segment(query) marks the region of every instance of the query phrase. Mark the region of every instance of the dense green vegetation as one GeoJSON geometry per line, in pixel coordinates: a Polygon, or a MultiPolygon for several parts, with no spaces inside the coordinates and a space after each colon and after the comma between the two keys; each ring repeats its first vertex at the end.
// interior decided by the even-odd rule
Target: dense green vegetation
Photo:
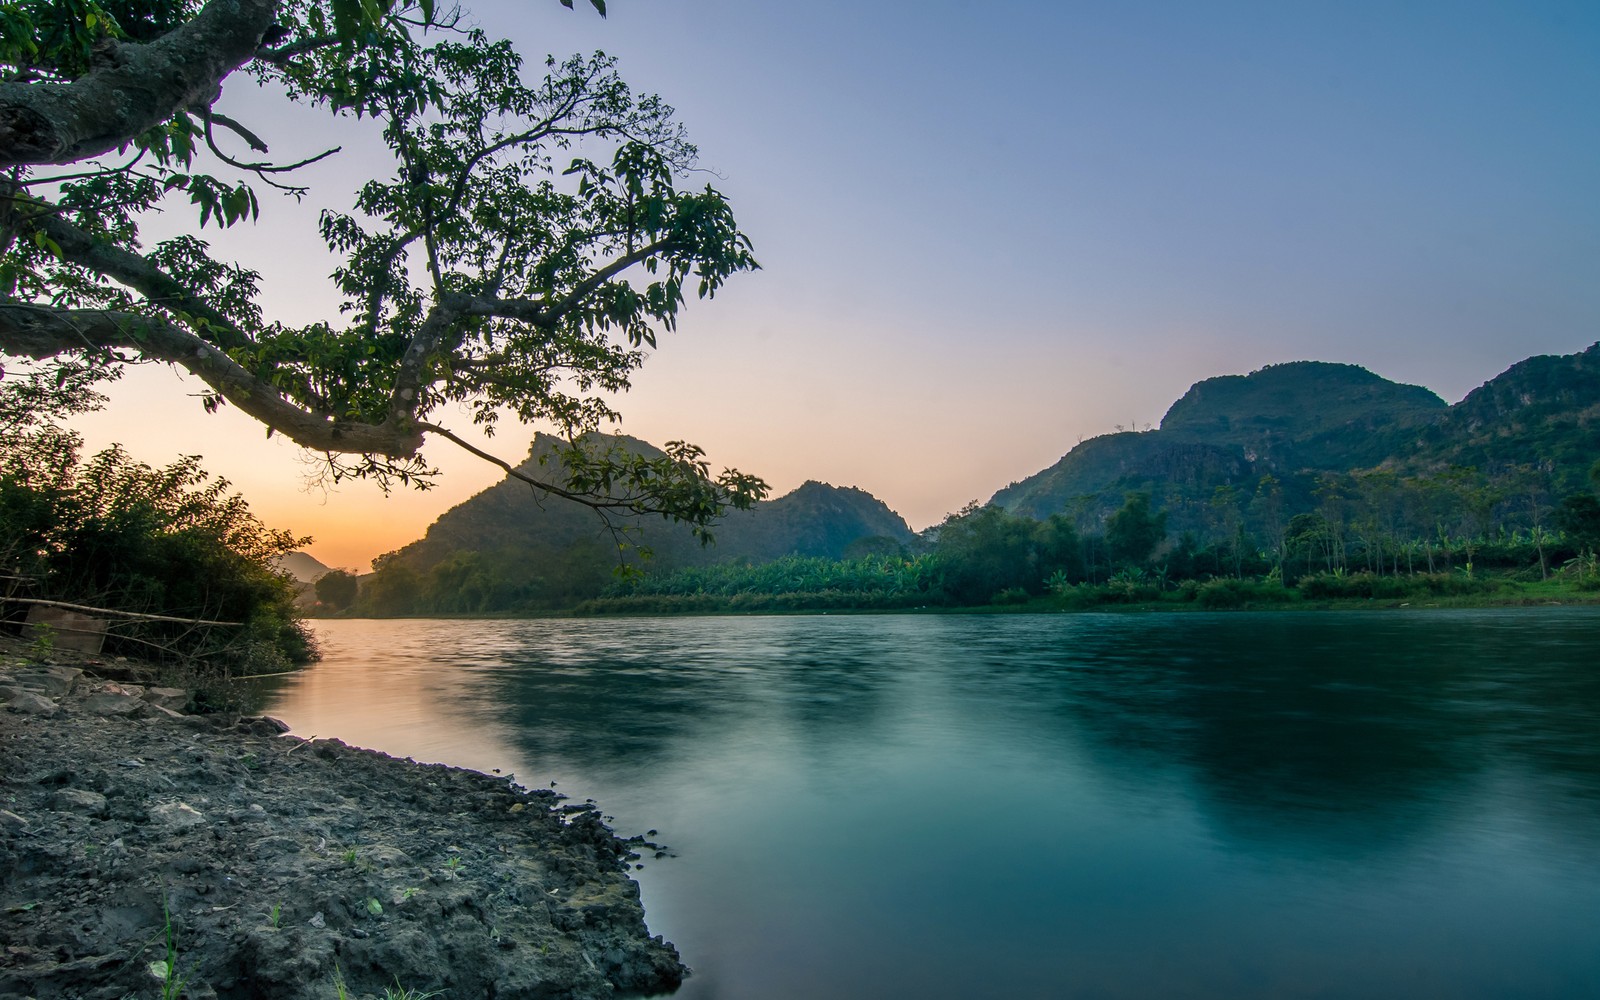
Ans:
{"type": "MultiPolygon", "coordinates": [[[[160,470],[135,461],[117,446],[82,460],[79,438],[53,421],[66,413],[97,404],[85,377],[56,384],[54,376],[12,368],[0,384],[0,566],[8,598],[55,601],[187,621],[112,617],[107,650],[237,673],[269,671],[313,660],[315,648],[295,609],[293,583],[275,568],[276,560],[306,541],[264,526],[223,480],[210,478],[191,456],[160,470]],[[194,624],[195,619],[236,624],[211,626],[194,624]]],[[[14,600],[7,606],[19,619],[26,607],[14,600]]]]}
{"type": "MultiPolygon", "coordinates": [[[[1600,594],[1600,565],[1593,542],[1600,533],[1600,501],[1585,493],[1568,499],[1556,513],[1557,529],[1516,522],[1521,495],[1494,492],[1474,478],[1458,472],[1446,481],[1461,489],[1470,485],[1487,521],[1474,534],[1452,533],[1439,521],[1431,535],[1406,534],[1413,523],[1395,512],[1425,516],[1440,484],[1395,479],[1376,492],[1361,480],[1327,482],[1325,508],[1283,521],[1267,482],[1255,494],[1269,500],[1244,508],[1231,496],[1219,497],[1216,529],[1203,537],[1189,531],[1174,539],[1166,535],[1164,512],[1153,511],[1147,494],[1131,494],[1098,533],[1080,534],[1062,514],[1040,521],[993,506],[969,507],[926,534],[919,552],[845,560],[791,558],[758,565],[732,564],[620,580],[603,597],[579,606],[584,613],[641,613],[871,609],[1005,605],[1079,608],[1160,602],[1213,609],[1345,601],[1474,601],[1600,594]]],[[[1529,507],[1524,522],[1550,512],[1529,507]]]]}

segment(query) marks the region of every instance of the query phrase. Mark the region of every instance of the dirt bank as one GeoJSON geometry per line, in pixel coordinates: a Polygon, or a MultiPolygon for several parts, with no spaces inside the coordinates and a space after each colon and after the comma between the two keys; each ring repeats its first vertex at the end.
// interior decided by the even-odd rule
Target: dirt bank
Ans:
{"type": "Polygon", "coordinates": [[[637,886],[627,875],[631,855],[656,846],[615,837],[591,807],[567,804],[549,790],[527,791],[480,773],[403,761],[329,740],[307,742],[284,735],[273,720],[176,714],[183,694],[151,692],[127,666],[86,661],[30,664],[16,644],[0,644],[0,885],[0,999],[159,997],[180,978],[188,998],[324,999],[443,990],[447,998],[589,998],[671,991],[686,973],[674,948],[646,931],[637,886]]]}

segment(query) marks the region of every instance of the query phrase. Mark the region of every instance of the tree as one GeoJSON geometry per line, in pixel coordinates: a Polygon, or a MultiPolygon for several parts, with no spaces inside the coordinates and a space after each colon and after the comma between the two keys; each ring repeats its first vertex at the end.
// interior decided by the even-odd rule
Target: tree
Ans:
{"type": "Polygon", "coordinates": [[[622,390],[661,332],[673,330],[688,289],[710,298],[732,274],[758,267],[723,195],[679,186],[697,153],[665,102],[630,91],[605,55],[548,62],[542,80],[525,82],[522,61],[507,43],[465,27],[460,10],[431,0],[15,0],[0,6],[0,352],[107,372],[133,360],[177,364],[207,383],[206,408],[231,405],[326,458],[332,477],[373,477],[382,485],[425,482],[433,472],[420,451],[429,437],[453,442],[541,489],[605,510],[663,514],[705,528],[726,506],[749,507],[766,492],[765,483],[731,469],[713,477],[698,448],[679,442],[650,462],[584,450],[577,435],[617,416],[597,393],[622,390]],[[222,83],[240,73],[281,89],[285,99],[376,121],[393,162],[356,192],[350,211],[325,211],[315,225],[341,262],[333,276],[343,301],[341,318],[297,327],[268,319],[256,301],[260,274],[214,255],[200,234],[258,217],[264,188],[297,196],[296,170],[337,150],[292,163],[275,162],[256,130],[216,109],[222,83]],[[451,402],[491,431],[500,415],[555,422],[574,443],[559,456],[560,474],[537,479],[472,446],[437,419],[451,402]],[[140,222],[177,201],[195,210],[194,231],[152,244],[141,237],[140,222]]]}
{"type": "Polygon", "coordinates": [[[1138,492],[1128,494],[1122,507],[1107,520],[1106,541],[1113,560],[1130,565],[1141,566],[1148,562],[1158,546],[1166,536],[1166,511],[1153,515],[1150,509],[1151,498],[1149,493],[1138,492]]]}
{"type": "Polygon", "coordinates": [[[1262,476],[1258,482],[1255,494],[1250,506],[1260,528],[1273,553],[1274,564],[1282,575],[1287,549],[1287,523],[1285,519],[1285,504],[1282,486],[1275,476],[1268,474],[1262,476]]]}
{"type": "Polygon", "coordinates": [[[335,569],[324,574],[314,582],[314,591],[318,602],[334,610],[342,610],[351,606],[355,601],[358,590],[358,578],[351,572],[340,569],[335,569]]]}
{"type": "Polygon", "coordinates": [[[1570,546],[1579,551],[1600,551],[1600,500],[1591,494],[1579,493],[1565,497],[1555,513],[1555,521],[1570,546]]]}
{"type": "Polygon", "coordinates": [[[973,501],[939,525],[935,553],[937,570],[942,588],[959,603],[973,605],[985,603],[1003,590],[1018,589],[1039,593],[1044,589],[1045,574],[1039,571],[1035,537],[1038,524],[1031,519],[1014,515],[997,506],[979,506],[973,501]]]}

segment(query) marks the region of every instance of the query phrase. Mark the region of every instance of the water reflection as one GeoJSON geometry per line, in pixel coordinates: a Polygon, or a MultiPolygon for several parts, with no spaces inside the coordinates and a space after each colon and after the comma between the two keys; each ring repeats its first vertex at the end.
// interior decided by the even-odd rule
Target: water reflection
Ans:
{"type": "Polygon", "coordinates": [[[328,661],[277,691],[274,710],[297,728],[427,759],[514,770],[531,784],[558,778],[565,790],[599,799],[627,828],[659,827],[684,857],[641,873],[654,929],[674,938],[700,972],[680,996],[1055,996],[1254,996],[1506,995],[1495,986],[1517,982],[1519,996],[1562,996],[1600,976],[1600,937],[1590,927],[1600,891],[1590,860],[1600,843],[1599,613],[1562,611],[1403,614],[768,618],[614,621],[327,623],[328,661]]]}

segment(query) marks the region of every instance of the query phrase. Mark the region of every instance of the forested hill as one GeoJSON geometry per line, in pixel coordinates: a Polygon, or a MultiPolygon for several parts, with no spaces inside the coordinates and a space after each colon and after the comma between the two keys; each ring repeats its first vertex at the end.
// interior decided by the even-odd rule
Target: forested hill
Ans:
{"type": "Polygon", "coordinates": [[[1272,476],[1289,510],[1308,509],[1324,477],[1380,469],[1402,476],[1428,476],[1467,466],[1490,478],[1517,468],[1541,467],[1551,490],[1561,494],[1581,487],[1600,452],[1600,343],[1575,355],[1534,357],[1516,365],[1451,407],[1426,388],[1392,382],[1358,366],[1303,361],[1270,366],[1244,376],[1222,376],[1197,383],[1167,411],[1158,430],[1105,435],[1082,442],[1052,467],[997,492],[991,501],[1013,512],[1040,518],[1066,511],[1088,525],[1102,520],[1132,492],[1149,492],[1156,507],[1167,509],[1173,530],[1206,529],[1219,489],[1247,498],[1259,490],[1263,477],[1272,476]]]}
{"type": "MultiPolygon", "coordinates": [[[[378,572],[366,582],[363,599],[374,612],[483,611],[564,603],[596,592],[611,581],[618,562],[618,539],[594,511],[567,500],[540,494],[524,483],[508,478],[440,515],[422,538],[378,560],[378,572]]],[[[915,540],[905,520],[866,491],[808,482],[784,496],[759,503],[750,511],[732,511],[714,529],[715,545],[703,547],[688,527],[658,518],[613,518],[628,545],[649,549],[651,558],[637,563],[650,573],[733,560],[765,561],[792,554],[834,559],[865,552],[894,550],[915,540]]],[[[549,460],[560,440],[540,433],[519,470],[547,481],[559,474],[559,464],[549,460]]],[[[661,452],[649,443],[620,435],[607,437],[627,451],[657,458],[661,452]]]]}

